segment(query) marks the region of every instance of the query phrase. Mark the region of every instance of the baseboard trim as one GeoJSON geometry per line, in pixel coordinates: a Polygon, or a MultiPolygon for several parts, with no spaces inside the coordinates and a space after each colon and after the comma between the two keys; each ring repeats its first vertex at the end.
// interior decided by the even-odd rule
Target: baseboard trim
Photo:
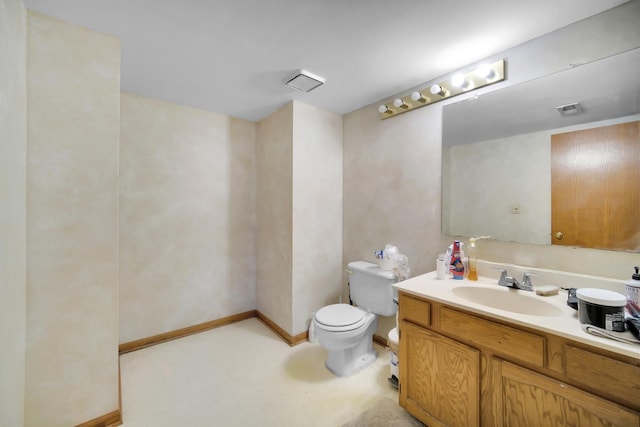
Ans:
{"type": "Polygon", "coordinates": [[[86,422],[80,424],[75,427],[113,427],[122,425],[122,420],[121,411],[122,410],[118,409],[102,416],[86,422]]]}
{"type": "Polygon", "coordinates": [[[268,327],[278,335],[288,344],[291,346],[294,346],[308,340],[308,331],[295,335],[291,335],[262,313],[260,311],[256,311],[257,317],[268,327]]]}
{"type": "MultiPolygon", "coordinates": [[[[188,327],[125,343],[119,345],[119,353],[120,355],[197,333],[234,323],[251,318],[256,317],[288,344],[294,346],[308,340],[308,331],[296,335],[292,335],[288,333],[265,315],[257,310],[251,310],[245,312],[206,322],[188,327]]],[[[122,425],[122,401],[121,382],[120,361],[118,361],[118,409],[109,413],[89,421],[80,424],[75,427],[114,427],[122,425]]],[[[373,334],[373,342],[387,348],[387,339],[378,335],[373,334]]]]}
{"type": "MultiPolygon", "coordinates": [[[[175,330],[141,339],[125,343],[119,345],[119,355],[124,354],[169,341],[237,322],[256,317],[275,333],[291,346],[293,346],[308,340],[308,331],[294,336],[289,334],[266,316],[257,310],[251,310],[245,312],[175,330]]],[[[122,403],[121,380],[120,361],[118,361],[118,409],[104,415],[77,425],[76,427],[114,427],[122,425],[122,403]]]]}
{"type": "Polygon", "coordinates": [[[251,318],[256,317],[256,310],[251,310],[245,312],[210,321],[175,330],[141,339],[125,343],[119,345],[119,354],[121,355],[165,342],[181,338],[186,336],[205,331],[251,318]]]}
{"type": "Polygon", "coordinates": [[[387,339],[378,335],[373,334],[373,342],[374,342],[386,348],[388,345],[387,339]]]}
{"type": "Polygon", "coordinates": [[[89,421],[87,421],[76,426],[77,427],[114,427],[119,426],[123,424],[122,417],[122,398],[121,377],[120,360],[118,357],[118,409],[109,413],[89,421]]]}

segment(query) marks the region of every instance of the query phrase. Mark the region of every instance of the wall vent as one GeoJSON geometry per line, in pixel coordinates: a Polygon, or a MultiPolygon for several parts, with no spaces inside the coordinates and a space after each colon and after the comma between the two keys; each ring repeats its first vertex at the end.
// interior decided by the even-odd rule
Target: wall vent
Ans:
{"type": "Polygon", "coordinates": [[[309,92],[314,89],[322,85],[325,81],[325,79],[302,69],[298,69],[285,80],[285,85],[294,89],[305,92],[309,92]]]}
{"type": "Polygon", "coordinates": [[[581,106],[580,104],[576,102],[576,103],[567,104],[555,107],[558,112],[563,116],[579,114],[583,111],[581,106]]]}

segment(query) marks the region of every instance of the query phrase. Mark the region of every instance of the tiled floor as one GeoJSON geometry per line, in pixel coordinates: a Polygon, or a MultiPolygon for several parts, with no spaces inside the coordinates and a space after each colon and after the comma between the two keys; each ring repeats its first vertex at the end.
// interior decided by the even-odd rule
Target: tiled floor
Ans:
{"type": "Polygon", "coordinates": [[[383,395],[397,400],[397,392],[389,383],[389,355],[387,350],[376,346],[379,355],[375,364],[350,377],[334,377],[324,366],[326,352],[320,345],[306,342],[291,348],[261,322],[254,318],[130,353],[121,355],[122,404],[124,427],[274,426],[283,427],[340,426],[374,405],[383,395]]]}

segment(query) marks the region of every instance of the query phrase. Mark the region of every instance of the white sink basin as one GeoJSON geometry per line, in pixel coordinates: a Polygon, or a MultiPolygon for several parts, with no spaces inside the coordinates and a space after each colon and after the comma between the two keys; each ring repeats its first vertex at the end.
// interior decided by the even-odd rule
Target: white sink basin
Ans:
{"type": "Polygon", "coordinates": [[[563,311],[558,307],[537,297],[531,292],[531,296],[521,293],[527,291],[519,291],[514,289],[504,288],[492,288],[480,287],[463,286],[452,289],[454,295],[473,303],[505,311],[527,315],[552,317],[563,315],[563,311]]]}

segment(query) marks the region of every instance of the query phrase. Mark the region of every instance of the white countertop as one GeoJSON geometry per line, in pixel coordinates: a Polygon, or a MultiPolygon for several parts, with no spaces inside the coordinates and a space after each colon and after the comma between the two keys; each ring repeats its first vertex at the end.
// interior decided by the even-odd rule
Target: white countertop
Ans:
{"type": "MultiPolygon", "coordinates": [[[[578,312],[566,305],[567,291],[560,290],[559,294],[552,296],[538,296],[533,292],[511,289],[497,284],[497,280],[493,278],[480,277],[478,281],[448,279],[437,280],[435,271],[394,284],[394,288],[404,292],[496,319],[539,330],[638,359],[640,359],[640,340],[638,345],[625,343],[592,335],[582,330],[578,317],[578,312]],[[454,289],[461,287],[473,287],[491,289],[497,292],[516,292],[527,298],[531,298],[543,301],[558,307],[557,315],[549,316],[528,315],[496,308],[470,301],[455,294],[454,289]]],[[[630,332],[624,332],[631,338],[630,332]]],[[[519,309],[514,306],[514,311],[519,309]]]]}

